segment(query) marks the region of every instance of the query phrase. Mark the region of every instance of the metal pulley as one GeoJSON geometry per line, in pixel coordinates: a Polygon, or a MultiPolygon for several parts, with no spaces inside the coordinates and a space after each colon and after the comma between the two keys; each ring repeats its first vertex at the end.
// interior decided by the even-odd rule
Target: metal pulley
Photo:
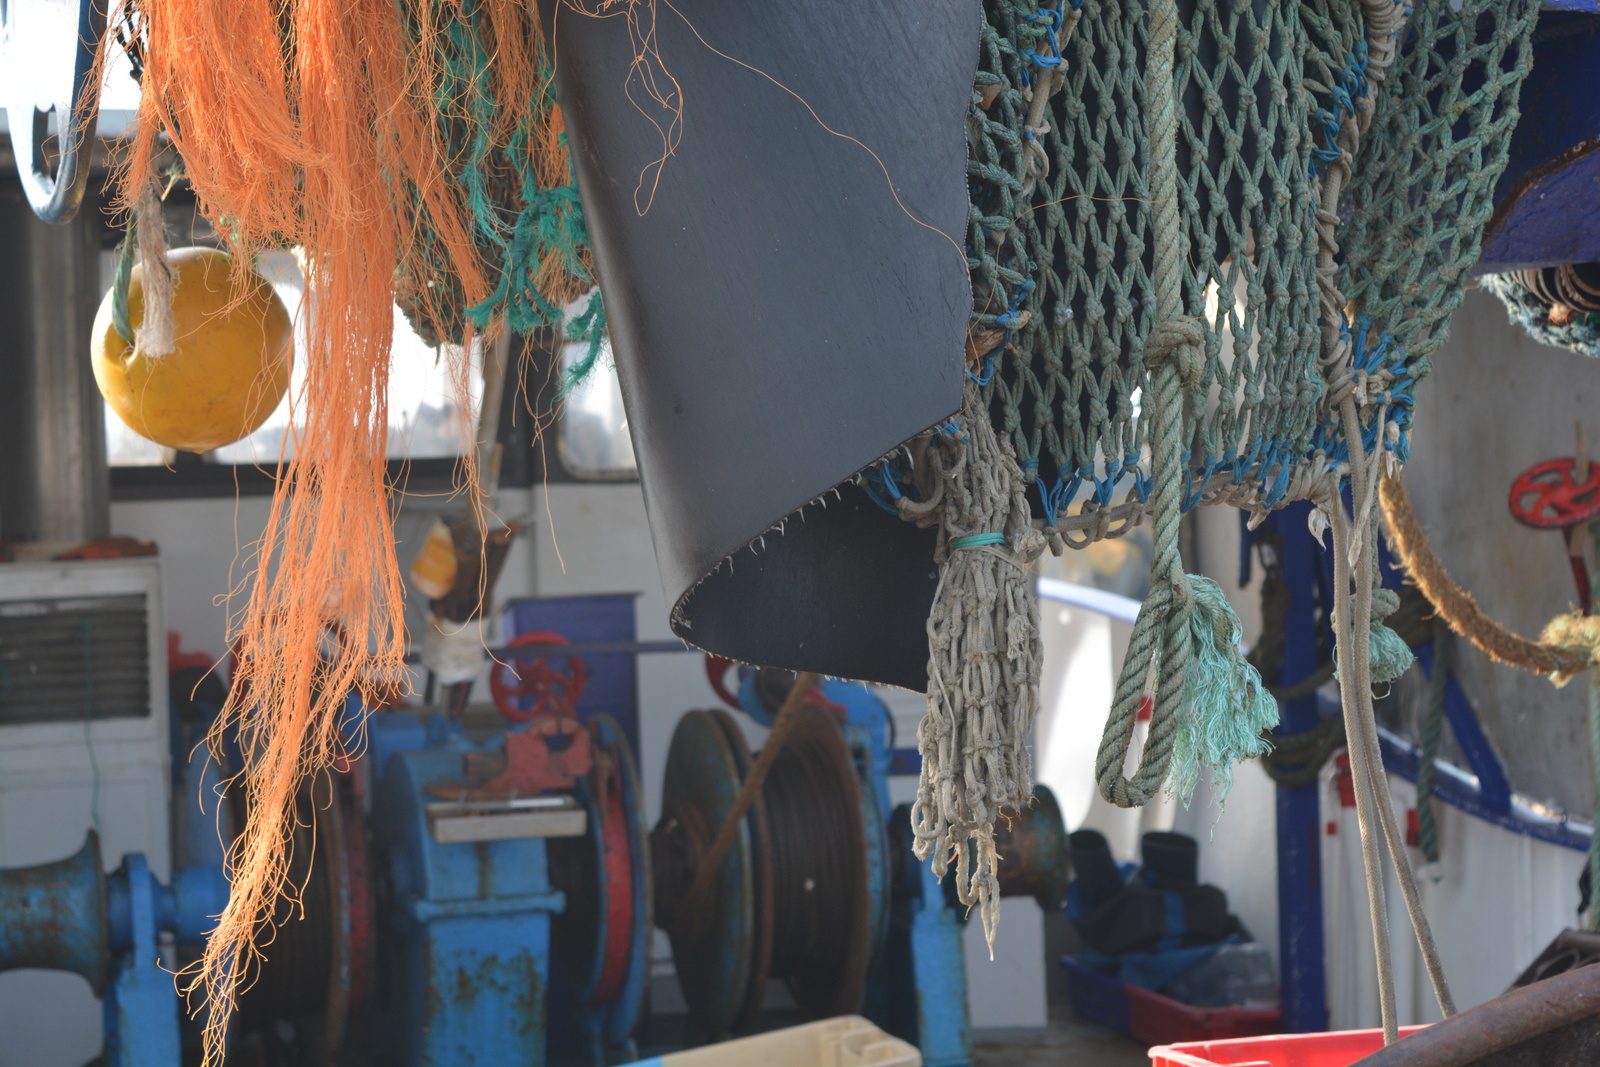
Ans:
{"type": "Polygon", "coordinates": [[[662,817],[650,836],[657,918],[672,940],[674,962],[696,1035],[715,1040],[750,1023],[764,995],[772,945],[771,870],[764,802],[759,795],[738,828],[709,893],[698,899],[685,899],[700,861],[732,808],[750,762],[750,754],[736,723],[726,711],[691,711],[678,722],[669,749],[663,787],[662,817]]]}
{"type": "MultiPolygon", "coordinates": [[[[300,792],[288,877],[299,890],[293,901],[279,902],[270,932],[261,938],[262,955],[251,979],[239,994],[234,1039],[303,1058],[308,1062],[333,1062],[345,1040],[347,1026],[365,1011],[373,984],[375,940],[373,902],[363,816],[355,774],[324,771],[312,779],[300,792]]],[[[243,789],[233,791],[235,832],[244,826],[243,789]]]]}

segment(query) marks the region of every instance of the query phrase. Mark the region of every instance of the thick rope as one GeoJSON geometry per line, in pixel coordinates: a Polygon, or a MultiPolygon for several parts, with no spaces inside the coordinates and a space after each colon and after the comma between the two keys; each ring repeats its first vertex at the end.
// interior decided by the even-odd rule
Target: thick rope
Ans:
{"type": "MultiPolygon", "coordinates": [[[[800,717],[800,711],[818,684],[820,676],[809,672],[800,672],[779,710],[761,750],[752,764],[731,807],[726,814],[710,846],[698,861],[693,881],[683,900],[698,901],[704,899],[718,875],[742,821],[757,797],[789,734],[800,717]]],[[[697,916],[705,916],[710,909],[695,910],[697,916]]],[[[679,920],[680,916],[668,916],[668,922],[679,920]]],[[[693,940],[692,932],[680,930],[693,940]]]]}
{"type": "Polygon", "coordinates": [[[1146,341],[1144,355],[1149,385],[1146,395],[1151,413],[1153,547],[1150,591],[1138,613],[1097,759],[1097,779],[1102,796],[1121,807],[1141,805],[1156,795],[1167,776],[1189,667],[1189,620],[1193,601],[1178,546],[1181,506],[1182,386],[1197,384],[1196,363],[1203,370],[1204,330],[1199,320],[1183,317],[1181,279],[1187,242],[1178,203],[1179,183],[1176,165],[1178,122],[1173,73],[1178,21],[1175,0],[1154,0],[1150,5],[1144,84],[1152,205],[1154,325],[1146,341]],[[1143,696],[1152,670],[1156,678],[1151,721],[1140,762],[1131,781],[1122,772],[1143,696]]]}
{"type": "Polygon", "coordinates": [[[1567,677],[1588,668],[1590,656],[1577,648],[1532,641],[1515,634],[1488,616],[1472,596],[1453,580],[1433,550],[1416,517],[1401,476],[1394,473],[1381,480],[1380,495],[1389,545],[1417,586],[1454,632],[1464,636],[1492,660],[1542,674],[1567,677]]]}
{"type": "MultiPolygon", "coordinates": [[[[1390,544],[1403,566],[1450,629],[1468,639],[1492,660],[1548,676],[1559,686],[1577,673],[1591,669],[1600,658],[1600,617],[1571,614],[1556,617],[1546,626],[1538,642],[1517,635],[1488,616],[1469,593],[1456,584],[1437,557],[1418,522],[1402,480],[1395,474],[1381,480],[1382,508],[1390,544]]],[[[1600,677],[1591,671],[1589,702],[1592,771],[1596,797],[1600,799],[1600,687],[1600,677]]],[[[1591,884],[1600,886],[1600,834],[1592,834],[1589,857],[1591,884]]],[[[1589,923],[1600,931],[1600,908],[1591,908],[1589,923]]],[[[1423,798],[1419,781],[1419,821],[1423,798]]],[[[1436,661],[1435,679],[1443,675],[1436,661]]]]}
{"type": "Polygon", "coordinates": [[[1187,802],[1203,764],[1218,777],[1224,798],[1231,783],[1230,763],[1262,754],[1269,745],[1258,735],[1277,721],[1277,709],[1255,671],[1238,653],[1239,623],[1215,582],[1184,573],[1178,541],[1184,492],[1185,392],[1204,380],[1206,335],[1203,320],[1183,314],[1183,289],[1189,244],[1180,210],[1177,165],[1178,104],[1174,78],[1178,18],[1175,0],[1155,0],[1148,9],[1149,29],[1144,82],[1152,199],[1154,323],[1144,346],[1151,445],[1153,546],[1150,590],[1138,614],[1097,758],[1097,781],[1103,798],[1124,808],[1144,804],[1161,790],[1176,755],[1173,792],[1187,802]],[[1123,773],[1141,703],[1153,675],[1155,682],[1150,726],[1138,767],[1130,780],[1123,773]]]}
{"type": "Polygon", "coordinates": [[[941,876],[954,859],[958,900],[979,910],[992,956],[1000,893],[993,827],[1003,807],[1023,808],[1033,791],[1030,743],[1037,706],[1041,653],[1037,603],[1029,565],[1044,549],[1044,536],[1031,526],[1023,477],[1009,443],[995,434],[975,385],[969,381],[958,434],[937,434],[922,451],[923,475],[937,486],[921,506],[904,499],[903,511],[909,519],[937,514],[939,579],[927,627],[930,652],[927,712],[919,726],[918,739],[923,762],[912,814],[916,855],[941,876]]]}

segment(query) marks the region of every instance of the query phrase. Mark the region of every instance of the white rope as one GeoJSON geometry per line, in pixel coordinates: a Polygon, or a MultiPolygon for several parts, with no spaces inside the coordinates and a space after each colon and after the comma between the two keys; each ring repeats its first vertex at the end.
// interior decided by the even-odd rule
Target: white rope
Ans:
{"type": "Polygon", "coordinates": [[[173,312],[174,282],[167,258],[168,249],[161,200],[156,184],[153,180],[142,193],[136,206],[138,256],[141,279],[142,307],[140,323],[135,330],[136,346],[143,355],[160,358],[171,354],[176,350],[173,312]]]}

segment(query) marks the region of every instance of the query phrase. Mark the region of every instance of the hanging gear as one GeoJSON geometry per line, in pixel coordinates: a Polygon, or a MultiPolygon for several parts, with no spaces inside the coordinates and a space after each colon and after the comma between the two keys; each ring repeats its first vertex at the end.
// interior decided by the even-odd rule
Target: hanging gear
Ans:
{"type": "Polygon", "coordinates": [[[286,308],[267,282],[252,270],[240,271],[231,255],[207,248],[183,248],[134,267],[125,252],[117,283],[104,299],[95,320],[93,362],[96,381],[110,408],[136,433],[167,447],[203,454],[254,433],[277,408],[289,386],[294,330],[286,308]],[[169,277],[169,318],[156,338],[147,333],[148,277],[169,277]],[[163,262],[171,274],[145,271],[150,262],[163,262]],[[119,292],[125,293],[126,319],[118,314],[119,292]]]}

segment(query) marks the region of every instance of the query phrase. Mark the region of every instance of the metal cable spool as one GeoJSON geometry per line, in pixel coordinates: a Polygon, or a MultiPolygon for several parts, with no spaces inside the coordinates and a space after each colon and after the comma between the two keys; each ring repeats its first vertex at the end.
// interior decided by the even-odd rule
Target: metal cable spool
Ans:
{"type": "MultiPolygon", "coordinates": [[[[293,899],[279,901],[271,928],[257,937],[261,957],[253,979],[239,995],[234,1036],[292,1048],[304,1063],[332,1063],[338,1052],[349,1014],[365,997],[371,973],[371,911],[367,896],[365,852],[358,809],[330,772],[322,772],[303,788],[297,802],[297,821],[287,879],[297,890],[293,899]]],[[[242,825],[244,803],[231,806],[236,818],[242,825]]]]}
{"type": "Polygon", "coordinates": [[[762,787],[771,832],[775,919],[771,977],[783,977],[804,1013],[819,1018],[856,1012],[860,1007],[874,938],[872,928],[874,904],[870,886],[868,844],[860,784],[848,747],[834,714],[808,704],[762,787]]]}
{"type": "Polygon", "coordinates": [[[588,831],[583,837],[550,839],[548,850],[552,886],[565,894],[566,910],[552,920],[553,996],[562,996],[580,1020],[579,1030],[601,1045],[601,1051],[626,1047],[639,1016],[648,969],[647,950],[651,932],[650,863],[643,795],[636,764],[621,727],[610,716],[597,715],[586,725],[593,739],[594,769],[579,781],[576,795],[588,813],[588,831]]]}
{"type": "Polygon", "coordinates": [[[677,724],[669,751],[663,786],[662,817],[650,836],[657,919],[668,932],[695,1036],[718,1040],[750,1023],[763,997],[772,937],[771,886],[766,848],[755,846],[767,827],[763,802],[758,797],[737,832],[710,894],[701,900],[685,901],[700,855],[706,851],[734,802],[750,762],[749,751],[731,716],[720,710],[688,712],[677,724]]]}
{"type": "Polygon", "coordinates": [[[882,932],[874,929],[888,882],[872,873],[884,870],[882,834],[871,834],[858,771],[835,714],[807,704],[784,743],[722,866],[715,892],[700,900],[683,899],[701,854],[708,848],[750,768],[751,758],[736,721],[724,711],[692,711],[679,722],[668,758],[662,818],[651,838],[660,916],[672,939],[679,976],[694,1024],[704,1036],[717,1037],[748,1027],[760,1007],[768,978],[784,978],[804,1013],[817,1017],[851,1013],[860,1007],[869,965],[882,932]]]}

